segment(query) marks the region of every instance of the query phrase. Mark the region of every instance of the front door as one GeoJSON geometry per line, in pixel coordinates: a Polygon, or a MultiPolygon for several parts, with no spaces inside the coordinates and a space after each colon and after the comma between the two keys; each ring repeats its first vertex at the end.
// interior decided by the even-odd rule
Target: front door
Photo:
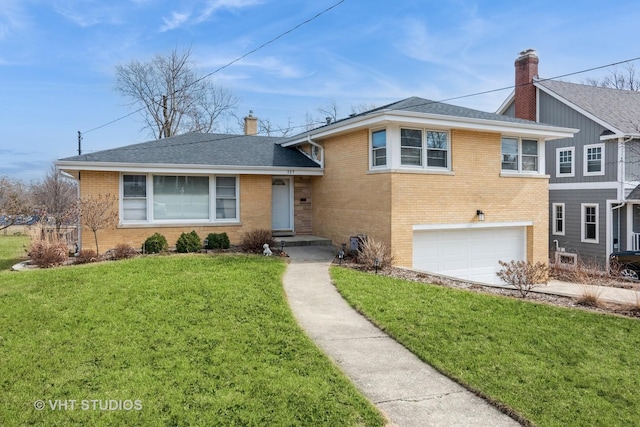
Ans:
{"type": "Polygon", "coordinates": [[[284,178],[274,177],[272,180],[272,229],[277,231],[282,230],[292,230],[293,228],[291,218],[292,220],[291,207],[291,178],[285,177],[284,178]]]}

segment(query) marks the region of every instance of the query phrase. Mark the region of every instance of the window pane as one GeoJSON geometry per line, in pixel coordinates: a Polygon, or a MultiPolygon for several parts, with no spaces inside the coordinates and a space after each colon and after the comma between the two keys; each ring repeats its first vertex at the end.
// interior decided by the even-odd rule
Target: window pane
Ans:
{"type": "Polygon", "coordinates": [[[123,175],[123,197],[146,197],[146,176],[142,175],[123,175]]]}
{"type": "Polygon", "coordinates": [[[153,188],[154,202],[154,219],[209,219],[209,178],[205,176],[154,176],[154,184],[153,188]]]}
{"type": "Polygon", "coordinates": [[[523,155],[537,155],[538,153],[538,142],[535,140],[522,140],[522,151],[523,155]]]}
{"type": "Polygon", "coordinates": [[[537,171],[538,169],[538,161],[537,157],[533,156],[527,156],[523,155],[522,164],[522,170],[527,171],[537,171]]]}
{"type": "Polygon", "coordinates": [[[443,150],[427,150],[427,155],[428,157],[427,162],[427,166],[434,167],[440,167],[447,168],[447,152],[443,150]]]}
{"type": "Polygon", "coordinates": [[[386,165],[386,130],[380,130],[372,133],[372,166],[382,166],[386,165]]]}
{"type": "Polygon", "coordinates": [[[236,189],[237,177],[216,177],[216,219],[237,219],[237,204],[236,189]]]}
{"type": "Polygon", "coordinates": [[[422,131],[413,129],[401,129],[401,165],[422,166],[422,131]]]}
{"type": "Polygon", "coordinates": [[[142,175],[123,175],[123,201],[122,199],[123,217],[123,221],[147,221],[146,182],[146,176],[142,175]]]}
{"type": "Polygon", "coordinates": [[[427,131],[427,147],[430,148],[440,149],[447,150],[447,132],[443,132],[427,131]]]}
{"type": "Polygon", "coordinates": [[[502,138],[502,170],[518,170],[518,140],[511,138],[502,138]]]}

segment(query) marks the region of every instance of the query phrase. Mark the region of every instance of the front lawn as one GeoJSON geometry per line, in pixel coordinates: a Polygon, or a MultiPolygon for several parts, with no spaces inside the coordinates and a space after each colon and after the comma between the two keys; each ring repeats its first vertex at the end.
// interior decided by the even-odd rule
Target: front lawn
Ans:
{"type": "Polygon", "coordinates": [[[351,304],[426,362],[490,399],[507,406],[525,418],[540,426],[620,426],[640,425],[640,320],[564,308],[401,280],[334,267],[331,272],[333,280],[341,293],[351,304]]]}
{"type": "Polygon", "coordinates": [[[34,271],[0,272],[0,425],[203,425],[260,425],[383,425],[383,420],[375,409],[311,342],[298,327],[287,305],[281,282],[285,264],[276,258],[245,256],[190,256],[152,256],[123,261],[34,271]]]}
{"type": "Polygon", "coordinates": [[[0,235],[0,271],[9,270],[14,264],[27,259],[27,252],[30,239],[29,237],[22,235],[14,235],[10,236],[0,235]]]}

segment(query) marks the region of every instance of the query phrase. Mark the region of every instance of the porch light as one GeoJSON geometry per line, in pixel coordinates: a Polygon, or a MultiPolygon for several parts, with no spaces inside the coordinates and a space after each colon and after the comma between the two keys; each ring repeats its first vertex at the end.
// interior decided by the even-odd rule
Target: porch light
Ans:
{"type": "Polygon", "coordinates": [[[478,218],[478,221],[483,222],[485,219],[484,212],[481,210],[477,210],[476,214],[478,218]]]}
{"type": "Polygon", "coordinates": [[[285,240],[281,240],[280,243],[282,253],[283,251],[284,253],[285,241],[285,240]]]}
{"type": "Polygon", "coordinates": [[[346,246],[347,245],[343,243],[342,245],[341,243],[341,248],[339,252],[338,251],[339,264],[341,265],[344,258],[346,246]]]}
{"type": "Polygon", "coordinates": [[[378,274],[378,269],[380,265],[380,259],[376,257],[374,260],[375,273],[378,274]]]}

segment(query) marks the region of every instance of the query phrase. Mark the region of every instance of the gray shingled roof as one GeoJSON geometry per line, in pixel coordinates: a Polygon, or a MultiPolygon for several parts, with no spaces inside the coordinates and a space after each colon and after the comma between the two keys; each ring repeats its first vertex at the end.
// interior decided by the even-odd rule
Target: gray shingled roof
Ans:
{"type": "Polygon", "coordinates": [[[627,134],[640,134],[638,127],[640,123],[640,92],[616,89],[551,80],[542,80],[535,83],[561,97],[615,128],[627,134]]]}
{"type": "Polygon", "coordinates": [[[319,168],[319,165],[308,158],[296,149],[283,147],[278,144],[286,138],[238,135],[195,133],[190,133],[182,135],[117,148],[60,159],[63,161],[122,163],[200,165],[223,166],[276,167],[290,167],[295,168],[302,167],[319,168]]]}

